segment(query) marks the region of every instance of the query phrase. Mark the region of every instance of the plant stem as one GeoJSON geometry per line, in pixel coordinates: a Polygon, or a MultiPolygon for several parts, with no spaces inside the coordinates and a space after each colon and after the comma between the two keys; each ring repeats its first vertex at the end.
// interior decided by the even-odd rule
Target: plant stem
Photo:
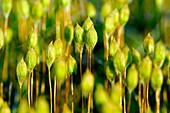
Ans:
{"type": "Polygon", "coordinates": [[[44,15],[43,14],[42,25],[42,30],[45,31],[46,31],[46,11],[44,15]]]}
{"type": "Polygon", "coordinates": [[[131,100],[131,92],[129,92],[129,99],[128,103],[127,112],[130,113],[131,100]]]}
{"type": "Polygon", "coordinates": [[[74,113],[74,93],[73,80],[73,75],[71,75],[71,86],[72,98],[72,113],[74,113]]]}
{"type": "Polygon", "coordinates": [[[39,78],[37,74],[36,76],[36,99],[38,99],[39,91],[39,78]]]}
{"type": "Polygon", "coordinates": [[[20,103],[22,99],[22,85],[20,85],[20,103]]]}
{"type": "Polygon", "coordinates": [[[30,87],[30,81],[31,77],[29,76],[31,76],[31,72],[29,72],[28,81],[27,80],[28,84],[28,103],[30,108],[30,105],[31,101],[30,96],[30,90],[31,92],[30,87]]]}
{"type": "Polygon", "coordinates": [[[3,82],[1,82],[0,85],[0,97],[4,98],[3,97],[3,82]]]}
{"type": "Polygon", "coordinates": [[[56,94],[57,90],[56,92],[57,88],[57,83],[56,76],[54,76],[54,113],[58,112],[56,110],[56,94]]]}
{"type": "Polygon", "coordinates": [[[149,97],[149,83],[147,83],[146,88],[146,94],[147,92],[146,99],[146,110],[149,106],[149,99],[148,101],[149,97]]]}
{"type": "Polygon", "coordinates": [[[91,92],[89,93],[88,102],[88,112],[86,113],[90,113],[90,109],[91,101],[91,92]]]}
{"type": "Polygon", "coordinates": [[[9,16],[5,17],[4,28],[4,36],[6,39],[7,34],[8,22],[8,17],[9,16]]]}
{"type": "Polygon", "coordinates": [[[156,113],[160,113],[160,96],[159,98],[160,94],[160,90],[158,90],[160,89],[156,90],[155,96],[156,100],[156,113]]]}
{"type": "Polygon", "coordinates": [[[56,108],[57,113],[60,113],[60,102],[59,104],[60,100],[60,88],[61,86],[58,80],[57,82],[57,110],[56,108]]]}
{"type": "MultiPolygon", "coordinates": [[[[104,33],[104,52],[105,66],[104,64],[105,73],[106,75],[106,62],[108,61],[109,51],[109,45],[108,41],[109,37],[107,33],[106,32],[105,30],[104,33]]],[[[105,88],[107,92],[108,90],[108,80],[106,77],[105,84],[105,88]]]]}
{"type": "Polygon", "coordinates": [[[11,103],[11,99],[12,89],[12,82],[10,82],[8,95],[9,96],[8,99],[8,104],[10,107],[11,103]]]}
{"type": "MultiPolygon", "coordinates": [[[[66,82],[65,86],[66,90],[65,95],[65,101],[67,102],[65,102],[68,106],[68,102],[69,90],[69,74],[67,74],[66,78],[66,82]]],[[[68,72],[67,71],[67,73],[68,73],[68,72]]]]}
{"type": "Polygon", "coordinates": [[[50,94],[50,109],[51,107],[50,112],[52,113],[52,90],[51,81],[50,68],[48,68],[48,74],[49,82],[50,94]]]}
{"type": "MultiPolygon", "coordinates": [[[[82,53],[83,51],[81,49],[80,54],[80,78],[82,81],[82,53]]],[[[84,113],[84,103],[83,92],[82,95],[82,113],[84,113]]]]}
{"type": "Polygon", "coordinates": [[[124,74],[124,78],[123,82],[124,80],[123,85],[123,91],[124,89],[123,95],[123,99],[124,109],[124,113],[126,113],[126,95],[125,88],[126,76],[126,70],[125,68],[124,74]]]}
{"type": "Polygon", "coordinates": [[[120,89],[120,107],[122,107],[122,77],[120,73],[119,77],[119,81],[120,89]]]}
{"type": "Polygon", "coordinates": [[[138,94],[138,99],[139,109],[139,113],[142,113],[141,100],[141,84],[139,79],[139,83],[138,94]]]}
{"type": "Polygon", "coordinates": [[[31,105],[33,105],[33,78],[34,74],[32,69],[31,71],[32,75],[31,76],[31,105]]]}

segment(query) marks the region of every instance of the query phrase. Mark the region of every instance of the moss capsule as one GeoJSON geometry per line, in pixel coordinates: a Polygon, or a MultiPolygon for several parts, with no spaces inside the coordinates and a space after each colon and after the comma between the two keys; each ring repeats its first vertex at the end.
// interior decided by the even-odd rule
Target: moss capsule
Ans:
{"type": "Polygon", "coordinates": [[[89,93],[93,90],[94,84],[94,77],[92,73],[91,73],[89,69],[87,69],[85,73],[84,72],[83,77],[81,82],[82,92],[85,97],[87,97],[89,93]]]}
{"type": "Polygon", "coordinates": [[[46,53],[46,63],[48,67],[48,69],[50,69],[55,59],[55,48],[52,41],[51,42],[48,46],[46,53]]]}
{"type": "Polygon", "coordinates": [[[16,72],[19,83],[20,87],[20,89],[22,85],[27,76],[27,66],[24,60],[23,61],[23,57],[17,65],[16,72]]]}
{"type": "Polygon", "coordinates": [[[162,67],[163,63],[165,59],[166,51],[165,47],[162,41],[159,41],[156,45],[154,55],[154,63],[155,63],[160,67],[162,67]]]}
{"type": "Polygon", "coordinates": [[[150,80],[151,73],[152,69],[152,63],[149,57],[150,56],[146,56],[141,63],[139,67],[140,77],[140,78],[143,84],[144,83],[148,83],[150,80]]]}
{"type": "Polygon", "coordinates": [[[154,52],[154,41],[151,35],[150,34],[149,32],[148,34],[145,38],[143,44],[144,50],[146,54],[150,54],[154,52]]]}
{"type": "Polygon", "coordinates": [[[157,66],[156,65],[153,69],[151,77],[151,84],[152,88],[156,91],[156,90],[160,90],[162,86],[163,82],[163,75],[161,69],[157,66]]]}
{"type": "Polygon", "coordinates": [[[86,32],[84,41],[87,48],[90,47],[91,49],[92,50],[93,50],[95,45],[96,45],[98,38],[97,32],[96,31],[94,27],[95,26],[91,26],[87,32],[86,32]]]}
{"type": "Polygon", "coordinates": [[[37,58],[35,50],[32,48],[27,52],[26,59],[26,61],[25,59],[28,69],[34,69],[36,65],[37,61],[37,58]]]}
{"type": "Polygon", "coordinates": [[[138,72],[135,66],[135,64],[131,64],[133,65],[128,69],[126,83],[127,83],[127,87],[130,93],[137,87],[138,83],[138,72]]]}

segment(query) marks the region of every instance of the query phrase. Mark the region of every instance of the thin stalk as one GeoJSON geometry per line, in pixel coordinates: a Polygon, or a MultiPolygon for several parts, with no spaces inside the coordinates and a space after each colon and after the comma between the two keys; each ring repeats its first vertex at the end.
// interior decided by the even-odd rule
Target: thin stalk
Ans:
{"type": "Polygon", "coordinates": [[[46,11],[44,15],[43,14],[42,25],[42,30],[45,31],[46,31],[46,11]]]}
{"type": "Polygon", "coordinates": [[[56,92],[57,88],[57,83],[56,76],[54,76],[54,113],[58,112],[55,110],[57,110],[56,107],[56,94],[57,90],[56,92]]]}
{"type": "Polygon", "coordinates": [[[129,98],[128,103],[127,112],[130,113],[131,100],[131,92],[129,92],[129,98]]]}
{"type": "Polygon", "coordinates": [[[74,113],[74,93],[73,80],[73,75],[71,75],[71,86],[72,98],[72,113],[74,113]]]}
{"type": "Polygon", "coordinates": [[[138,88],[139,86],[138,91],[138,102],[139,108],[139,112],[142,113],[141,100],[141,84],[139,79],[139,84],[138,88]]]}
{"type": "Polygon", "coordinates": [[[126,68],[124,72],[124,77],[123,88],[124,92],[123,93],[123,99],[124,109],[124,113],[126,113],[126,95],[125,88],[126,76],[126,68]]]}
{"type": "Polygon", "coordinates": [[[88,102],[88,112],[86,113],[90,113],[91,100],[91,92],[89,93],[88,102]]]}
{"type": "Polygon", "coordinates": [[[3,99],[3,82],[1,82],[0,85],[0,95],[3,99]]]}
{"type": "MultiPolygon", "coordinates": [[[[80,54],[80,78],[82,81],[82,53],[83,51],[81,49],[80,54]]],[[[82,113],[84,113],[84,103],[83,92],[82,95],[82,113]]]]}
{"type": "Polygon", "coordinates": [[[68,102],[69,90],[69,74],[67,74],[66,78],[66,82],[65,86],[66,90],[65,95],[65,101],[67,102],[65,102],[68,106],[68,102]]]}
{"type": "Polygon", "coordinates": [[[155,96],[156,100],[156,113],[160,113],[160,96],[159,98],[160,94],[160,90],[158,90],[160,89],[156,90],[155,96]]]}
{"type": "MultiPolygon", "coordinates": [[[[7,70],[8,66],[8,45],[6,45],[4,53],[5,54],[4,59],[3,67],[2,72],[2,80],[5,79],[5,82],[7,78],[4,76],[8,76],[8,68],[7,70]]],[[[6,39],[7,34],[8,22],[8,17],[9,16],[5,17],[4,28],[4,36],[6,39]]]]}
{"type": "Polygon", "coordinates": [[[57,113],[60,113],[60,88],[61,86],[58,80],[57,83],[57,110],[56,108],[57,113]]]}
{"type": "Polygon", "coordinates": [[[12,82],[10,82],[8,95],[9,96],[8,99],[8,105],[11,105],[11,100],[12,88],[12,82]]]}
{"type": "Polygon", "coordinates": [[[119,81],[120,89],[120,107],[122,107],[122,77],[120,73],[119,77],[119,81]]]}
{"type": "Polygon", "coordinates": [[[22,85],[20,85],[20,103],[22,99],[22,85]]]}
{"type": "Polygon", "coordinates": [[[28,92],[28,103],[30,108],[31,99],[30,98],[30,90],[31,92],[30,88],[30,84],[31,76],[31,72],[29,72],[28,81],[28,90],[27,88],[28,92]]]}
{"type": "MultiPolygon", "coordinates": [[[[69,72],[67,72],[66,79],[65,90],[66,88],[65,97],[66,104],[68,104],[68,100],[69,92],[69,81],[70,83],[69,78],[69,72]]],[[[67,58],[69,54],[69,50],[71,43],[69,42],[66,48],[66,55],[65,53],[66,57],[67,58]]]]}
{"type": "Polygon", "coordinates": [[[33,105],[33,78],[34,74],[32,69],[31,71],[31,75],[32,73],[31,78],[31,105],[33,105]]]}
{"type": "Polygon", "coordinates": [[[50,112],[52,113],[52,90],[51,81],[50,68],[48,68],[48,74],[49,82],[50,94],[50,112]]]}
{"type": "Polygon", "coordinates": [[[147,88],[145,83],[143,86],[143,99],[142,97],[143,101],[142,104],[143,112],[145,113],[146,109],[146,100],[147,88]]]}
{"type": "Polygon", "coordinates": [[[37,75],[36,76],[36,100],[38,98],[39,92],[39,79],[37,75]]]}
{"type": "MultiPolygon", "coordinates": [[[[109,37],[105,31],[104,34],[104,53],[105,65],[104,64],[105,74],[106,72],[106,63],[108,60],[109,52],[109,48],[108,37],[109,37]]],[[[106,77],[105,84],[105,88],[107,92],[108,90],[108,79],[106,77]]]]}
{"type": "Polygon", "coordinates": [[[8,36],[7,35],[8,22],[8,17],[9,16],[5,17],[4,28],[4,37],[8,36]]]}
{"type": "Polygon", "coordinates": [[[147,83],[146,88],[146,94],[147,92],[146,99],[146,110],[149,106],[149,99],[148,101],[149,97],[149,83],[147,83]]]}

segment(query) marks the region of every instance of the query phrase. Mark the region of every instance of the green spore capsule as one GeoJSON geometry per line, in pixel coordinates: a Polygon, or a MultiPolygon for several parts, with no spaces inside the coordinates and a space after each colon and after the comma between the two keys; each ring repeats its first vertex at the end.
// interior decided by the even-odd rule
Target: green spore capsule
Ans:
{"type": "Polygon", "coordinates": [[[2,8],[5,18],[9,18],[8,17],[12,9],[12,0],[2,0],[2,8]]]}
{"type": "Polygon", "coordinates": [[[4,35],[2,29],[0,27],[0,49],[3,47],[4,43],[4,35]]]}
{"type": "Polygon", "coordinates": [[[27,76],[27,66],[24,60],[23,61],[23,57],[17,65],[16,72],[19,83],[21,89],[23,83],[27,76]]]}
{"type": "Polygon", "coordinates": [[[121,9],[120,14],[120,23],[122,24],[126,24],[128,22],[130,14],[130,11],[128,5],[126,5],[121,9]]]}
{"type": "Polygon", "coordinates": [[[103,19],[112,11],[112,7],[111,3],[107,2],[106,2],[102,5],[101,10],[101,14],[100,14],[103,19]]]}
{"type": "Polygon", "coordinates": [[[46,97],[39,97],[37,101],[36,112],[37,113],[49,113],[49,106],[48,101],[44,98],[46,97]]]}
{"type": "Polygon", "coordinates": [[[11,111],[7,103],[5,102],[0,110],[0,113],[11,113],[11,111]]]}
{"type": "Polygon", "coordinates": [[[94,77],[92,73],[91,73],[89,69],[87,69],[85,73],[84,72],[81,84],[82,92],[85,97],[88,97],[88,94],[93,90],[94,84],[94,77]]]}
{"type": "Polygon", "coordinates": [[[70,45],[72,41],[74,36],[74,28],[72,24],[68,24],[65,28],[64,31],[65,41],[66,39],[67,43],[70,43],[70,45]]]}
{"type": "Polygon", "coordinates": [[[62,56],[63,50],[63,43],[61,39],[59,38],[57,38],[54,43],[55,53],[56,58],[58,58],[62,56]]]}
{"type": "Polygon", "coordinates": [[[126,45],[125,45],[122,50],[123,54],[124,52],[126,66],[128,66],[130,63],[132,59],[132,56],[130,48],[126,45]]]}
{"type": "Polygon", "coordinates": [[[163,45],[162,41],[159,41],[156,45],[154,55],[154,63],[155,63],[160,67],[162,67],[163,63],[165,59],[166,51],[164,44],[163,45]]]}
{"type": "Polygon", "coordinates": [[[89,1],[86,5],[86,11],[87,15],[91,18],[94,18],[96,15],[96,10],[94,5],[90,2],[89,1]]]}
{"type": "Polygon", "coordinates": [[[138,72],[136,68],[135,64],[131,64],[133,65],[128,69],[126,83],[127,83],[127,87],[130,93],[133,91],[135,91],[133,90],[137,87],[138,83],[138,72]]]}
{"type": "Polygon", "coordinates": [[[105,17],[105,22],[104,23],[106,32],[109,33],[110,33],[114,32],[117,27],[119,24],[119,13],[117,9],[114,10],[109,14],[105,17]]]}
{"type": "Polygon", "coordinates": [[[27,44],[28,48],[34,48],[36,46],[37,42],[38,39],[37,34],[33,29],[29,34],[27,40],[27,44]]]}
{"type": "Polygon", "coordinates": [[[118,50],[119,46],[116,40],[115,39],[114,37],[113,40],[111,40],[109,49],[109,53],[110,57],[114,58],[115,55],[118,50]]]}
{"type": "Polygon", "coordinates": [[[32,48],[27,52],[26,59],[26,61],[25,59],[28,69],[34,69],[36,65],[37,61],[37,58],[35,50],[32,48]]]}
{"type": "Polygon", "coordinates": [[[27,0],[19,0],[17,5],[19,14],[24,18],[28,19],[27,18],[29,17],[30,11],[30,6],[27,0]]]}
{"type": "Polygon", "coordinates": [[[145,38],[143,44],[144,50],[146,54],[150,54],[154,52],[154,41],[151,35],[150,34],[149,32],[148,34],[145,38]]]}
{"type": "Polygon", "coordinates": [[[68,71],[70,75],[74,73],[72,72],[76,72],[77,68],[77,64],[75,59],[70,55],[69,54],[68,61],[68,71]]]}
{"type": "Polygon", "coordinates": [[[46,62],[48,69],[50,69],[55,59],[55,48],[52,41],[51,42],[48,46],[46,53],[46,62]]]}
{"type": "Polygon", "coordinates": [[[141,62],[141,56],[139,52],[139,51],[134,48],[132,48],[132,62],[136,64],[137,68],[140,64],[141,62]]]}
{"type": "Polygon", "coordinates": [[[156,90],[160,90],[162,86],[163,82],[163,75],[161,69],[157,66],[155,66],[152,72],[151,79],[151,84],[152,88],[156,91],[156,90]]]}
{"type": "Polygon", "coordinates": [[[77,43],[83,43],[83,39],[84,31],[82,27],[77,23],[77,24],[74,30],[74,42],[77,43]]]}
{"type": "Polygon", "coordinates": [[[42,17],[43,11],[43,7],[41,2],[39,1],[37,1],[37,3],[36,1],[34,5],[33,3],[32,12],[32,17],[36,20],[40,19],[42,17]]]}
{"type": "Polygon", "coordinates": [[[139,67],[140,77],[142,83],[145,84],[143,83],[148,83],[150,79],[152,68],[152,63],[149,57],[150,56],[146,56],[141,63],[139,67]]]}
{"type": "Polygon", "coordinates": [[[87,17],[87,18],[84,22],[82,27],[86,33],[89,29],[89,27],[90,29],[92,25],[93,27],[93,23],[91,19],[89,18],[91,17],[87,17]]]}
{"type": "Polygon", "coordinates": [[[96,45],[98,38],[97,32],[96,31],[94,27],[95,26],[91,26],[91,28],[88,28],[90,29],[86,32],[84,41],[87,48],[91,48],[89,49],[93,50],[95,45],[96,45]]]}
{"type": "Polygon", "coordinates": [[[100,105],[99,106],[104,104],[108,102],[109,98],[108,94],[107,93],[104,89],[102,85],[100,84],[98,84],[96,89],[94,93],[94,98],[96,105],[100,105]]]}
{"type": "Polygon", "coordinates": [[[62,84],[66,78],[67,70],[67,68],[66,63],[64,59],[61,58],[57,60],[54,62],[54,64],[53,68],[54,74],[56,76],[58,83],[59,81],[61,85],[62,84]]]}
{"type": "Polygon", "coordinates": [[[125,62],[126,64],[125,60],[126,62],[125,57],[123,53],[119,48],[116,54],[115,55],[114,59],[113,63],[114,61],[114,66],[117,73],[120,72],[118,73],[123,73],[125,70],[126,65],[125,62]]]}

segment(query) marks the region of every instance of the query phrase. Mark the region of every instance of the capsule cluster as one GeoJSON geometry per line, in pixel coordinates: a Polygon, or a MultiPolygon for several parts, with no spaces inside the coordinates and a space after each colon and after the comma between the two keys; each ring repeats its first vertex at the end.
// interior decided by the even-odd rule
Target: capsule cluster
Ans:
{"type": "MultiPolygon", "coordinates": [[[[168,97],[170,81],[170,51],[163,37],[158,39],[152,31],[148,32],[144,31],[142,37],[142,42],[139,46],[134,46],[128,43],[130,39],[127,35],[129,31],[126,25],[130,22],[135,20],[131,12],[132,6],[132,0],[99,0],[98,2],[91,0],[5,0],[1,0],[0,3],[0,113],[9,113],[13,112],[24,113],[82,113],[86,112],[89,113],[93,112],[106,113],[129,113],[138,112],[142,113],[163,112],[169,112],[167,107],[169,104],[168,97]]],[[[161,10],[164,2],[157,0],[155,2],[156,10],[161,10]]],[[[135,37],[136,44],[139,40],[135,37]]]]}

